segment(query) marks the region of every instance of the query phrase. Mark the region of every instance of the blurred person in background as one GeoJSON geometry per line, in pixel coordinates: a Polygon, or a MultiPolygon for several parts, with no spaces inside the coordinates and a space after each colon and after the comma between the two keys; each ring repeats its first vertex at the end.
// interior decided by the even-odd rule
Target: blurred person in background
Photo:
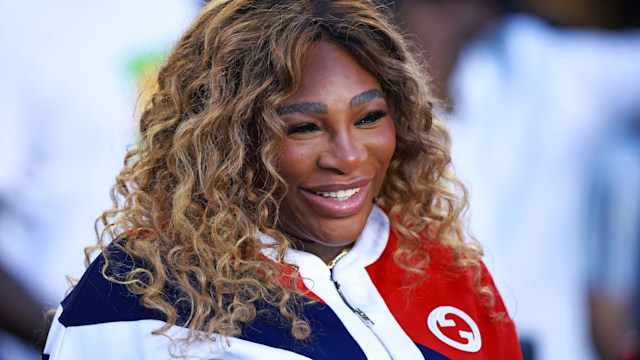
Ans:
{"type": "Polygon", "coordinates": [[[44,309],[56,306],[69,288],[64,275],[80,276],[85,268],[78,256],[86,245],[94,244],[93,220],[110,202],[107,194],[133,132],[134,105],[139,91],[145,87],[147,77],[156,70],[173,42],[194,16],[199,4],[195,1],[179,0],[107,1],[58,1],[54,2],[37,0],[28,2],[0,1],[0,145],[0,295],[0,359],[38,359],[47,329],[44,319],[44,309]],[[16,338],[33,346],[22,345],[16,338]]]}
{"type": "Polygon", "coordinates": [[[612,128],[640,115],[640,34],[637,30],[609,31],[552,26],[538,17],[510,11],[515,5],[491,0],[399,0],[394,3],[398,23],[415,36],[415,41],[429,65],[428,70],[435,81],[438,95],[451,105],[442,109],[450,119],[452,134],[452,157],[457,173],[469,184],[471,204],[471,232],[486,245],[489,266],[519,331],[525,357],[545,360],[558,359],[594,359],[595,355],[590,342],[587,292],[585,284],[586,268],[593,265],[584,260],[586,241],[584,234],[583,209],[587,176],[602,139],[612,128]]]}
{"type": "Polygon", "coordinates": [[[625,126],[617,127],[603,142],[595,159],[589,179],[589,196],[585,208],[586,218],[585,237],[588,241],[588,277],[589,305],[592,336],[595,348],[602,359],[609,360],[640,360],[639,310],[640,270],[640,120],[625,126]]]}

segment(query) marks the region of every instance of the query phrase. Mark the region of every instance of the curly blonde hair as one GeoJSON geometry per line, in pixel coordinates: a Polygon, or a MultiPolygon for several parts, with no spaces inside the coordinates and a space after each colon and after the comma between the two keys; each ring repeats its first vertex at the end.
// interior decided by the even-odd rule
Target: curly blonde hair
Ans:
{"type": "Polygon", "coordinates": [[[109,280],[126,284],[130,291],[140,296],[143,305],[166,315],[167,325],[155,332],[162,334],[178,322],[189,328],[188,338],[239,335],[242,325],[255,319],[257,300],[277,307],[289,324],[294,338],[303,339],[310,335],[310,328],[296,309],[308,300],[295,285],[296,267],[284,262],[284,254],[291,244],[279,229],[279,206],[286,185],[275,166],[275,142],[285,135],[286,126],[276,112],[299,85],[306,56],[319,41],[332,42],[350,54],[379,81],[390,107],[396,127],[397,144],[379,198],[401,240],[394,258],[399,266],[424,278],[428,258],[424,243],[433,240],[448,245],[459,265],[475,267],[478,291],[487,292],[480,284],[480,250],[473,240],[466,240],[462,215],[467,205],[466,191],[450,170],[448,132],[434,114],[434,100],[427,89],[427,79],[405,39],[388,20],[391,16],[387,9],[367,0],[214,0],[208,4],[176,45],[158,78],[158,89],[140,119],[140,140],[129,152],[111,193],[115,205],[97,220],[98,245],[91,250],[102,249],[106,260],[103,273],[109,280]],[[105,271],[112,260],[109,248],[118,248],[134,259],[135,265],[117,274],[105,271]],[[267,246],[273,247],[284,267],[268,260],[259,254],[267,246]],[[276,244],[266,245],[257,238],[257,230],[276,238],[276,244]],[[178,309],[187,309],[188,318],[180,320],[178,309]],[[179,289],[179,295],[166,290],[179,289]]]}

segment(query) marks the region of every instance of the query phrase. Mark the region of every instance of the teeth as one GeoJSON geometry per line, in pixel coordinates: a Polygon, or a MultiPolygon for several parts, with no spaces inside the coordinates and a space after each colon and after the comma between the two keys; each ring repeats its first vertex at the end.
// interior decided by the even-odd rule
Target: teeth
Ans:
{"type": "Polygon", "coordinates": [[[336,199],[340,201],[343,201],[348,199],[355,194],[361,189],[359,188],[353,188],[355,189],[340,190],[336,192],[314,192],[318,195],[328,198],[336,199]]]}

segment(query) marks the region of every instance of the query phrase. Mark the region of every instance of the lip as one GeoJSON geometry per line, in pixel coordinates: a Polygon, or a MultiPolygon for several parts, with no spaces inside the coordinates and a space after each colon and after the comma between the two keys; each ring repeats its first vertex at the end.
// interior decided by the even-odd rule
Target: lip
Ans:
{"type": "Polygon", "coordinates": [[[323,215],[334,218],[342,218],[354,215],[362,209],[370,197],[369,194],[371,184],[371,180],[365,180],[347,184],[336,184],[310,188],[299,189],[303,195],[311,204],[316,211],[323,215]],[[353,195],[348,199],[342,201],[317,195],[314,191],[323,192],[337,191],[356,188],[359,187],[360,191],[353,195]]]}
{"type": "Polygon", "coordinates": [[[305,191],[314,192],[334,192],[342,190],[346,190],[356,188],[361,188],[368,184],[373,180],[370,179],[361,179],[346,183],[341,184],[337,183],[328,184],[313,186],[306,186],[302,189],[305,191]]]}

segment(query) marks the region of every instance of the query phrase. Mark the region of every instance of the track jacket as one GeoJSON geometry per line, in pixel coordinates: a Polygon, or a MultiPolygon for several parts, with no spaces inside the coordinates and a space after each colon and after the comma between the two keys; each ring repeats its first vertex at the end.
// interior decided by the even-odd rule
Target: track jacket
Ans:
{"type": "MultiPolygon", "coordinates": [[[[191,359],[424,359],[434,360],[455,359],[515,360],[522,359],[514,326],[506,311],[487,271],[483,268],[482,283],[490,287],[496,295],[492,313],[503,313],[500,319],[490,315],[489,309],[472,286],[473,272],[453,266],[448,249],[432,241],[425,242],[431,258],[426,279],[411,291],[402,286],[406,273],[392,261],[398,239],[390,229],[387,215],[375,206],[365,227],[352,249],[330,270],[319,257],[302,251],[289,250],[286,255],[287,261],[298,265],[304,286],[319,302],[304,307],[304,315],[312,330],[310,338],[304,341],[294,340],[289,329],[272,316],[259,316],[244,328],[240,336],[218,341],[199,341],[188,347],[179,342],[172,343],[170,338],[179,339],[187,334],[186,328],[174,325],[165,336],[151,333],[164,325],[163,315],[141,305],[137,296],[129,293],[125,287],[104,279],[100,271],[104,260],[100,255],[90,266],[79,283],[59,307],[47,340],[43,358],[52,360],[107,359],[170,359],[172,355],[186,355],[191,359]]],[[[275,241],[264,234],[259,234],[263,242],[275,241]]],[[[273,259],[273,252],[264,251],[264,255],[273,259]]]]}

